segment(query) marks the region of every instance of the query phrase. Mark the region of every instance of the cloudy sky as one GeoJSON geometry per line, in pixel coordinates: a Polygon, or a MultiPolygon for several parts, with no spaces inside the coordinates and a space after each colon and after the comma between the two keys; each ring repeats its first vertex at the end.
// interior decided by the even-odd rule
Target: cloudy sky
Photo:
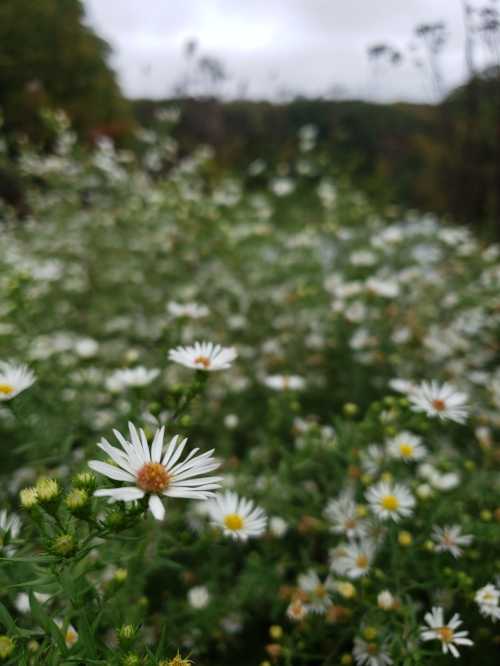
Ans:
{"type": "Polygon", "coordinates": [[[408,54],[415,25],[443,20],[448,26],[449,38],[441,59],[441,65],[446,85],[451,86],[462,80],[464,72],[462,0],[84,0],[88,21],[113,47],[112,64],[119,75],[123,89],[129,96],[162,98],[169,95],[180,81],[194,80],[194,70],[189,71],[185,51],[185,43],[195,39],[198,45],[192,63],[205,55],[223,62],[228,76],[221,89],[226,96],[275,99],[290,92],[312,95],[327,94],[385,101],[401,100],[430,101],[436,96],[430,78],[411,62],[419,55],[415,50],[398,68],[368,62],[367,47],[386,42],[408,54]]]}

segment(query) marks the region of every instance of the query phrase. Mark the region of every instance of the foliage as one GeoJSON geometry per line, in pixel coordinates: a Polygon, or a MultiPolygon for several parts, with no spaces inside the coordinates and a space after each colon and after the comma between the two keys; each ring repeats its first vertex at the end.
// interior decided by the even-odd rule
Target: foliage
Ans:
{"type": "MultiPolygon", "coordinates": [[[[170,128],[178,113],[167,109],[161,115],[160,134],[141,132],[141,160],[103,140],[94,152],[83,151],[60,116],[54,154],[47,157],[25,146],[19,165],[26,177],[43,176],[46,186],[28,190],[31,216],[20,225],[5,206],[0,244],[0,360],[27,363],[38,381],[0,406],[2,506],[21,517],[17,528],[2,518],[0,656],[6,664],[187,665],[217,664],[307,666],[365,663],[363,652],[399,666],[448,663],[439,640],[422,641],[423,618],[433,605],[444,608],[446,620],[458,611],[474,645],[460,646],[461,663],[494,666],[498,652],[498,629],[474,598],[480,588],[499,583],[499,407],[500,248],[481,244],[464,228],[445,225],[434,217],[375,210],[363,195],[325,169],[314,126],[304,126],[293,140],[299,157],[291,164],[263,167],[270,188],[259,187],[262,164],[254,164],[243,180],[237,175],[211,186],[211,151],[202,148],[180,157],[170,128]],[[113,427],[125,434],[128,420],[144,427],[149,441],[160,424],[205,452],[213,448],[222,465],[223,486],[253,500],[269,517],[266,531],[246,541],[233,540],[207,516],[206,503],[168,497],[164,522],[153,520],[145,501],[109,503],[92,490],[124,485],[90,473],[88,462],[101,456],[96,444],[103,437],[111,441],[113,427]],[[191,370],[167,359],[168,349],[206,338],[239,351],[231,368],[211,373],[191,370]],[[416,410],[416,386],[422,379],[451,382],[455,398],[467,394],[469,416],[465,423],[454,423],[444,401],[428,413],[416,410]],[[407,515],[383,521],[369,497],[380,481],[403,483],[415,504],[407,515]],[[359,575],[345,565],[346,548],[374,546],[359,575]],[[434,528],[458,526],[466,538],[457,555],[434,528]],[[408,454],[408,437],[418,440],[419,459],[408,454]],[[347,506],[340,521],[331,506],[338,499],[347,506]],[[156,177],[167,166],[169,178],[156,177]]],[[[10,394],[4,377],[1,395],[10,394]]]]}

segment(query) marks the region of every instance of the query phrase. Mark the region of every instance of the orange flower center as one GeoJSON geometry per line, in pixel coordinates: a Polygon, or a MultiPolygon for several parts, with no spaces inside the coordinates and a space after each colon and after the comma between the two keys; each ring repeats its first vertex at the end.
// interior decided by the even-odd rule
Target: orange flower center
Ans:
{"type": "Polygon", "coordinates": [[[446,409],[446,405],[444,401],[441,399],[436,399],[432,401],[432,406],[438,411],[443,411],[446,409]]]}
{"type": "Polygon", "coordinates": [[[8,384],[0,384],[0,394],[9,395],[13,393],[14,391],[14,387],[8,384]]]}
{"type": "Polygon", "coordinates": [[[139,471],[137,474],[137,485],[143,490],[150,493],[157,493],[161,492],[167,488],[170,482],[170,476],[164,466],[159,463],[146,463],[139,471]]]}
{"type": "Polygon", "coordinates": [[[452,641],[454,637],[454,630],[447,626],[444,626],[437,629],[437,632],[440,638],[443,642],[448,643],[452,642],[452,641]]]}
{"type": "Polygon", "coordinates": [[[379,649],[378,645],[372,642],[368,643],[367,642],[366,649],[367,653],[371,655],[375,655],[379,654],[379,649]]]}
{"type": "Polygon", "coordinates": [[[206,356],[200,355],[194,360],[195,364],[200,365],[206,368],[210,367],[211,363],[210,359],[206,356]]]}
{"type": "Polygon", "coordinates": [[[363,569],[367,567],[369,562],[369,561],[368,557],[364,554],[360,554],[356,559],[356,566],[363,569]]]}
{"type": "Polygon", "coordinates": [[[325,586],[320,584],[315,588],[314,593],[315,596],[321,599],[326,597],[327,595],[327,591],[325,587],[325,586]]]}

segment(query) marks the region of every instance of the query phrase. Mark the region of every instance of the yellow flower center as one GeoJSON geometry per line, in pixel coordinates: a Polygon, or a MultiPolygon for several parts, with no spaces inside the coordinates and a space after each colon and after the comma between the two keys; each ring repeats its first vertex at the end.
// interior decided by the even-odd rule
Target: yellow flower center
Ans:
{"type": "Polygon", "coordinates": [[[410,458],[413,454],[414,449],[413,445],[412,445],[408,443],[401,443],[399,448],[400,450],[401,456],[405,458],[410,458]]]}
{"type": "Polygon", "coordinates": [[[432,401],[432,406],[438,411],[443,411],[446,409],[446,405],[443,399],[436,399],[432,401]]]}
{"type": "Polygon", "coordinates": [[[368,557],[364,554],[360,554],[356,559],[356,566],[359,568],[363,569],[367,567],[369,562],[369,561],[368,557]]]}
{"type": "Polygon", "coordinates": [[[366,650],[369,655],[378,655],[379,653],[379,648],[377,644],[372,642],[366,644],[366,650]]]}
{"type": "Polygon", "coordinates": [[[448,643],[452,642],[454,637],[454,630],[447,626],[442,626],[444,627],[441,627],[436,630],[440,638],[443,642],[448,643]]]}
{"type": "Polygon", "coordinates": [[[78,637],[74,629],[70,628],[68,628],[66,632],[65,639],[67,645],[71,647],[72,646],[77,642],[78,638],[78,637]]]}
{"type": "Polygon", "coordinates": [[[195,364],[200,365],[206,368],[210,367],[211,363],[210,359],[205,356],[201,355],[194,359],[195,364]]]}
{"type": "Polygon", "coordinates": [[[390,511],[396,511],[398,508],[400,503],[396,496],[392,495],[385,495],[381,500],[381,505],[385,510],[390,511]]]}
{"type": "Polygon", "coordinates": [[[321,599],[326,597],[327,595],[327,591],[325,587],[326,586],[319,584],[314,590],[314,594],[316,597],[321,599]]]}
{"type": "Polygon", "coordinates": [[[167,488],[170,482],[170,476],[165,467],[159,463],[147,463],[137,472],[137,485],[143,490],[150,493],[157,493],[161,492],[167,488]]]}
{"type": "Polygon", "coordinates": [[[15,389],[14,388],[14,387],[8,384],[4,384],[0,383],[0,394],[7,395],[9,395],[13,393],[15,389]]]}
{"type": "Polygon", "coordinates": [[[225,516],[224,519],[224,525],[229,529],[233,531],[238,531],[242,529],[244,525],[244,521],[240,515],[232,513],[225,516]]]}

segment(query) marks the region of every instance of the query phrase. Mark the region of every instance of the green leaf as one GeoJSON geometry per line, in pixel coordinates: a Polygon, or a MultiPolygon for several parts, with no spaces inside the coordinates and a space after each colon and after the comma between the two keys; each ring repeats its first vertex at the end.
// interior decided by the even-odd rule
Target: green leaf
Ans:
{"type": "Polygon", "coordinates": [[[52,637],[63,654],[66,652],[66,647],[63,634],[59,628],[51,619],[48,614],[46,609],[41,605],[31,590],[29,594],[31,611],[34,619],[48,635],[52,637]]]}

